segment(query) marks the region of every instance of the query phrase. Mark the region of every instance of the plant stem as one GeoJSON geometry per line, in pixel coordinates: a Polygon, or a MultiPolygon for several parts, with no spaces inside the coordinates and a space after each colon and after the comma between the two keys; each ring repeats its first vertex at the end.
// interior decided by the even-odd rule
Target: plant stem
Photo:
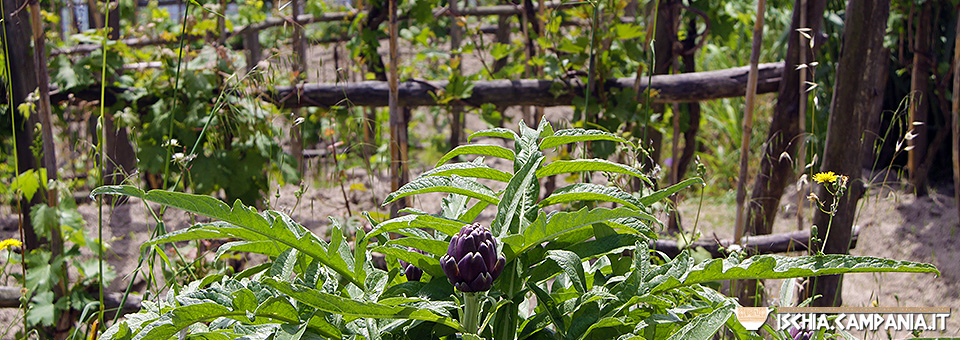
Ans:
{"type": "Polygon", "coordinates": [[[472,334],[478,334],[479,316],[480,306],[478,296],[479,294],[475,292],[465,292],[464,295],[463,319],[461,321],[465,329],[472,334]]]}
{"type": "MultiPolygon", "coordinates": [[[[519,301],[515,295],[520,291],[519,287],[522,283],[518,282],[517,273],[517,261],[515,260],[506,265],[500,279],[502,281],[501,286],[506,289],[505,294],[505,298],[514,300],[513,302],[498,310],[495,320],[494,339],[499,340],[512,340],[516,338],[516,333],[519,301]]],[[[522,294],[519,298],[523,298],[522,294]]]]}

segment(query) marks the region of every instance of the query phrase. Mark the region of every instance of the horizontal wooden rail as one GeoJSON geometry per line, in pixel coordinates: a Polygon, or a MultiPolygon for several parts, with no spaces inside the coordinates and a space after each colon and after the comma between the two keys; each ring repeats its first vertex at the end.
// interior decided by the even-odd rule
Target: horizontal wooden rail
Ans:
{"type": "MultiPolygon", "coordinates": [[[[514,5],[495,5],[461,9],[456,13],[451,13],[445,6],[434,10],[434,16],[450,15],[467,16],[485,16],[522,14],[522,6],[514,5]]],[[[257,32],[261,30],[286,24],[294,24],[294,19],[287,17],[270,17],[262,22],[238,27],[227,33],[227,38],[250,32],[257,32]]],[[[298,16],[296,22],[301,25],[323,22],[330,22],[351,20],[359,13],[356,11],[345,11],[341,12],[331,12],[316,16],[308,14],[298,16]]],[[[179,39],[166,39],[159,37],[145,37],[143,38],[130,38],[120,40],[126,45],[132,47],[138,47],[162,45],[176,43],[179,39]]],[[[54,55],[65,54],[69,55],[78,54],[87,54],[102,48],[97,44],[82,44],[76,46],[59,49],[53,49],[49,54],[54,55]]],[[[561,1],[550,1],[545,4],[545,8],[558,9],[573,7],[582,3],[565,3],[561,1]]],[[[199,35],[188,35],[187,40],[198,40],[204,37],[199,35]]]]}
{"type": "MultiPolygon", "coordinates": [[[[769,254],[799,251],[807,252],[810,236],[810,230],[799,231],[784,233],[765,235],[758,235],[745,237],[746,243],[743,248],[747,253],[752,255],[759,254],[769,254]]],[[[699,240],[686,247],[693,249],[698,247],[702,247],[709,252],[715,258],[725,257],[727,255],[721,252],[720,247],[728,248],[735,243],[731,240],[716,241],[718,240],[699,240]]],[[[679,254],[681,249],[677,241],[673,240],[657,240],[655,244],[655,249],[664,253],[672,258],[679,254]]],[[[851,241],[850,250],[856,247],[860,229],[858,226],[854,226],[851,237],[851,241]]]]}
{"type": "MultiPolygon", "coordinates": [[[[477,106],[488,103],[500,106],[560,106],[571,105],[575,96],[583,94],[585,85],[577,80],[569,82],[547,80],[524,79],[510,80],[475,81],[471,96],[461,100],[461,105],[477,106]]],[[[365,81],[353,83],[308,83],[293,87],[280,87],[264,94],[269,101],[286,108],[316,106],[320,107],[343,106],[387,106],[388,83],[381,81],[365,81]]],[[[653,76],[650,86],[657,91],[652,101],[660,103],[689,102],[744,96],[749,66],[735,68],[713,71],[653,76]]],[[[399,98],[401,106],[434,106],[443,105],[435,100],[436,94],[447,86],[447,81],[405,81],[399,85],[399,98]]],[[[784,63],[768,63],[759,66],[758,93],[775,92],[778,88],[784,63]]],[[[609,80],[604,83],[607,89],[633,90],[636,78],[619,78],[609,80]]],[[[639,80],[641,91],[647,88],[647,77],[639,80]]]]}
{"type": "MultiPolygon", "coordinates": [[[[252,94],[285,108],[299,107],[366,106],[387,107],[387,82],[366,81],[354,83],[309,83],[294,87],[287,86],[252,94]]],[[[574,97],[583,93],[584,85],[578,81],[568,83],[546,80],[525,79],[512,80],[475,81],[472,95],[455,104],[477,106],[486,103],[502,106],[570,106],[574,97]],[[554,83],[568,91],[555,97],[554,83]]],[[[743,96],[745,92],[746,78],[749,66],[714,71],[652,76],[652,86],[656,91],[653,103],[690,102],[743,96]]],[[[406,106],[440,106],[432,96],[447,85],[447,81],[406,81],[399,84],[400,104],[406,106]]],[[[778,89],[783,63],[769,63],[758,66],[760,71],[757,93],[771,93],[778,89]]],[[[86,89],[72,92],[51,91],[51,102],[59,102],[74,99],[90,101],[100,100],[99,86],[91,86],[86,89]]],[[[633,90],[634,78],[620,78],[606,81],[605,86],[609,89],[633,90]]],[[[141,90],[135,88],[107,87],[105,97],[108,106],[115,103],[119,94],[141,90]]],[[[144,107],[156,102],[157,98],[146,96],[138,100],[137,107],[144,107]]],[[[641,91],[647,87],[647,77],[640,79],[641,91]]]]}

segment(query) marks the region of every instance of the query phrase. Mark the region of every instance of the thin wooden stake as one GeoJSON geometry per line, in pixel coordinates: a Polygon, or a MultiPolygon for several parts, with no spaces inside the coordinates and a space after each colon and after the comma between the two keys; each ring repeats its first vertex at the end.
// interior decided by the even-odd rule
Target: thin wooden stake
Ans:
{"type": "MultiPolygon", "coordinates": [[[[390,147],[391,151],[391,164],[390,168],[391,186],[391,191],[397,191],[406,181],[407,129],[406,112],[402,112],[399,106],[398,95],[398,46],[397,38],[398,34],[397,27],[397,0],[389,0],[389,31],[390,35],[389,42],[389,94],[388,98],[389,114],[389,122],[391,133],[390,147]]],[[[390,212],[391,217],[399,216],[399,211],[406,206],[406,197],[391,205],[390,212]]]]}
{"type": "Polygon", "coordinates": [[[759,0],[757,7],[757,17],[753,33],[753,39],[749,73],[746,91],[746,104],[741,143],[740,168],[737,190],[737,207],[734,242],[739,243],[744,233],[745,222],[744,207],[746,196],[746,190],[745,186],[748,173],[749,144],[752,132],[753,122],[753,115],[755,102],[757,83],[759,56],[762,43],[762,37],[764,21],[764,16],[766,0],[759,0]]]}
{"type": "MultiPolygon", "coordinates": [[[[294,30],[293,41],[293,72],[296,78],[295,84],[299,85],[303,78],[306,70],[306,49],[305,42],[303,38],[302,25],[296,21],[300,14],[300,4],[298,0],[291,0],[292,12],[292,17],[295,22],[293,25],[294,30]]],[[[291,148],[292,154],[297,163],[298,170],[301,174],[304,173],[303,142],[302,130],[299,121],[301,117],[299,108],[294,108],[292,112],[292,117],[293,126],[291,130],[292,138],[291,148]]]]}
{"type": "MultiPolygon", "coordinates": [[[[459,75],[461,72],[461,63],[459,50],[461,45],[463,30],[460,25],[460,19],[458,5],[459,0],[450,0],[448,6],[453,15],[451,17],[450,39],[451,59],[455,61],[456,67],[451,71],[459,75]]],[[[457,104],[450,107],[450,134],[449,139],[450,149],[456,148],[461,142],[463,132],[463,108],[457,104]]]]}

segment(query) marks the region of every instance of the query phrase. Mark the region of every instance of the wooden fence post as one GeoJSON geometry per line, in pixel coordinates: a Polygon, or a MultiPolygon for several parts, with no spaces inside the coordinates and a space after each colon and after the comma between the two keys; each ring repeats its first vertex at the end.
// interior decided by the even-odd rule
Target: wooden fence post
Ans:
{"type": "MultiPolygon", "coordinates": [[[[449,0],[449,7],[451,14],[450,40],[451,58],[456,63],[456,67],[451,71],[460,76],[461,70],[461,63],[459,51],[460,50],[463,31],[460,25],[460,16],[458,12],[458,0],[449,0]]],[[[450,149],[456,148],[461,142],[463,129],[462,122],[464,121],[463,112],[463,108],[458,105],[454,104],[449,107],[450,115],[450,132],[449,141],[450,149]]]]}
{"type": "MultiPolygon", "coordinates": [[[[31,32],[29,14],[25,11],[16,11],[23,5],[23,0],[1,0],[4,8],[3,18],[6,22],[4,26],[5,34],[0,36],[4,43],[10,70],[9,76],[13,87],[10,91],[13,96],[8,102],[12,108],[11,113],[14,117],[16,133],[17,166],[21,172],[39,168],[30,148],[34,139],[33,128],[38,121],[37,115],[30,115],[29,120],[17,113],[16,107],[24,103],[27,96],[36,89],[36,79],[34,63],[34,59],[31,54],[30,44],[31,32]]],[[[21,220],[24,234],[24,248],[28,251],[39,247],[39,240],[32,226],[30,215],[31,207],[41,202],[40,195],[35,195],[31,200],[21,202],[20,209],[21,220]]]]}
{"type": "Polygon", "coordinates": [[[915,137],[907,141],[909,149],[908,156],[909,181],[918,196],[926,196],[926,174],[922,174],[921,166],[926,156],[928,135],[927,118],[932,96],[929,87],[929,77],[933,65],[929,52],[931,44],[931,29],[935,18],[932,18],[932,2],[925,2],[917,13],[915,20],[916,25],[913,50],[914,54],[913,67],[911,75],[911,97],[909,109],[908,129],[915,137]]]}
{"type": "MultiPolygon", "coordinates": [[[[391,134],[390,148],[391,152],[391,164],[390,168],[391,186],[391,191],[395,191],[407,183],[408,177],[407,165],[408,145],[407,135],[409,108],[400,109],[398,94],[398,65],[399,61],[397,35],[397,0],[389,0],[388,12],[389,18],[389,74],[389,122],[391,134]]],[[[390,205],[390,216],[395,217],[399,215],[399,211],[407,206],[407,198],[402,198],[390,205]]]]}
{"type": "Polygon", "coordinates": [[[252,71],[257,65],[262,58],[262,47],[260,43],[258,30],[248,29],[243,34],[243,45],[246,52],[246,64],[247,72],[252,71]]]}
{"type": "MultiPolygon", "coordinates": [[[[833,98],[831,103],[827,134],[820,171],[834,171],[849,178],[847,191],[840,199],[835,214],[829,214],[817,209],[812,222],[818,226],[818,236],[823,245],[822,252],[829,254],[848,254],[852,235],[857,203],[866,189],[861,177],[862,137],[865,126],[866,116],[874,105],[872,101],[879,95],[876,87],[885,64],[880,62],[890,54],[883,46],[883,38],[886,30],[890,4],[890,0],[848,0],[847,13],[843,35],[842,53],[839,58],[833,98]]],[[[829,275],[811,278],[804,292],[806,296],[822,295],[820,299],[814,300],[810,306],[841,306],[841,275],[829,275]]],[[[832,202],[833,196],[822,184],[817,193],[822,202],[832,202]]],[[[818,254],[822,249],[812,249],[811,254],[818,254]]]]}

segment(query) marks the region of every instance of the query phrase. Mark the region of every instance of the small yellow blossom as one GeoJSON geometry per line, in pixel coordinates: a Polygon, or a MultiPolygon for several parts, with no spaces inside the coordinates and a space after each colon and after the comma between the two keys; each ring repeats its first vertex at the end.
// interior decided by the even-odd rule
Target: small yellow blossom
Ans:
{"type": "Polygon", "coordinates": [[[6,249],[10,247],[21,247],[22,243],[18,240],[14,239],[5,239],[7,240],[0,241],[0,250],[2,250],[6,249]]]}
{"type": "Polygon", "coordinates": [[[813,180],[817,182],[818,183],[830,182],[831,183],[835,182],[839,176],[837,175],[832,171],[829,171],[824,173],[825,172],[818,173],[813,176],[813,180]]]}

